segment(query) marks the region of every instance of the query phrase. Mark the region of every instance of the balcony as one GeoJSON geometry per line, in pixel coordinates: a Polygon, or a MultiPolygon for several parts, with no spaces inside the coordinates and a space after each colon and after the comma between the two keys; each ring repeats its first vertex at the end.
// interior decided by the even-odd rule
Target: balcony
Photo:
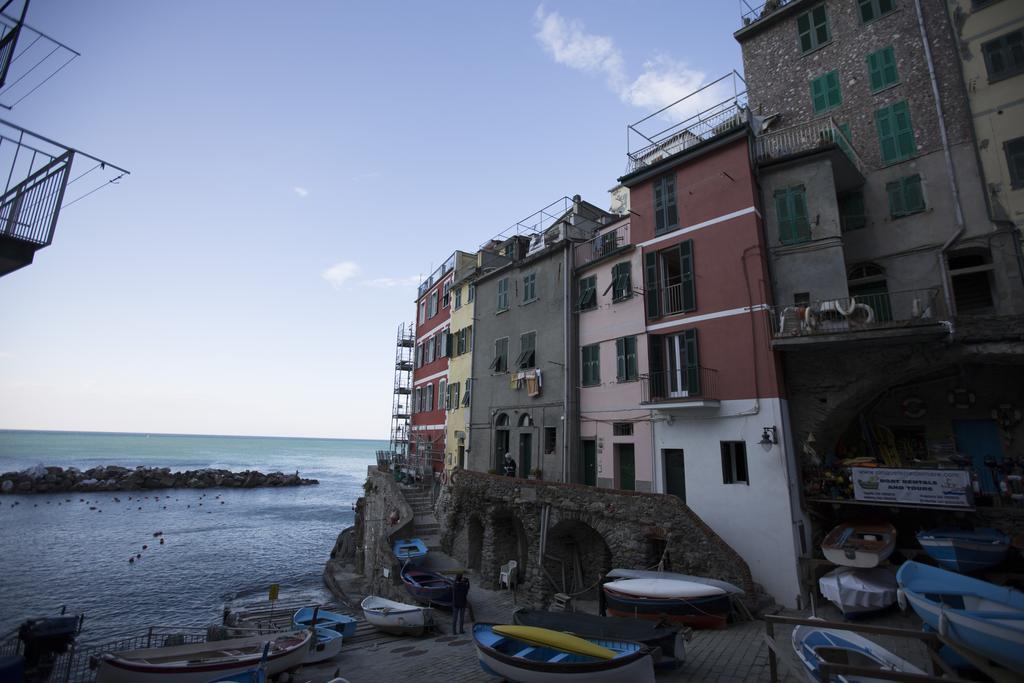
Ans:
{"type": "Polygon", "coordinates": [[[435,284],[450,271],[454,269],[456,260],[456,254],[454,253],[442,264],[426,279],[419,285],[417,298],[421,297],[435,284]]]}
{"type": "Polygon", "coordinates": [[[628,223],[611,231],[606,232],[586,242],[575,246],[575,261],[577,269],[616,253],[630,246],[630,227],[628,223]]]}
{"type": "Polygon", "coordinates": [[[868,342],[881,345],[912,342],[941,338],[949,334],[946,324],[947,314],[939,288],[895,292],[883,292],[810,302],[806,304],[769,307],[772,330],[772,347],[781,350],[796,350],[824,345],[854,345],[868,342]]]}
{"type": "Polygon", "coordinates": [[[658,407],[718,407],[717,370],[701,366],[694,366],[684,370],[652,372],[641,376],[642,394],[641,403],[658,407]]]}
{"type": "Polygon", "coordinates": [[[759,164],[769,164],[819,152],[831,154],[833,168],[836,178],[836,185],[840,192],[863,184],[866,168],[846,134],[831,117],[829,117],[759,134],[754,141],[754,159],[759,164]]]}
{"type": "Polygon", "coordinates": [[[753,6],[745,0],[740,0],[741,18],[741,23],[744,28],[772,14],[776,11],[794,2],[796,0],[767,0],[766,2],[759,4],[755,2],[753,6]]]}
{"type": "Polygon", "coordinates": [[[746,84],[737,72],[733,71],[718,79],[705,85],[677,101],[627,127],[627,176],[671,156],[738,128],[747,122],[746,84]],[[663,128],[665,120],[677,122],[663,128]],[[708,101],[716,103],[707,107],[708,101]]]}

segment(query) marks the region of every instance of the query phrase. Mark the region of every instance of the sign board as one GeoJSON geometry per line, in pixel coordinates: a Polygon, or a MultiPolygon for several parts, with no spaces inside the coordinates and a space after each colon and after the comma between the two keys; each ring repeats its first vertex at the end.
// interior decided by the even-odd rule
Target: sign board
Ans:
{"type": "Polygon", "coordinates": [[[926,506],[972,507],[970,474],[966,471],[958,470],[868,468],[852,467],[852,478],[855,499],[868,502],[926,506]]]}
{"type": "Polygon", "coordinates": [[[279,594],[279,584],[270,584],[269,591],[269,600],[274,601],[278,600],[279,594]]]}

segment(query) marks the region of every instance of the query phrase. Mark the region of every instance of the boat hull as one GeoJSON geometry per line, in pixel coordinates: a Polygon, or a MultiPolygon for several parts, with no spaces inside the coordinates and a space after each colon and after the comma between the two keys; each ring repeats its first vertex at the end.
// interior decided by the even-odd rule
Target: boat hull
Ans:
{"type": "Polygon", "coordinates": [[[821,548],[826,559],[837,565],[858,568],[871,568],[877,566],[891,555],[895,547],[896,529],[890,524],[846,523],[839,525],[832,529],[822,542],[821,548]]]}
{"type": "Polygon", "coordinates": [[[400,562],[407,563],[411,566],[416,566],[420,564],[426,556],[428,552],[426,545],[417,537],[412,539],[402,539],[394,543],[393,547],[393,551],[396,557],[400,562]]]}
{"type": "MultiPolygon", "coordinates": [[[[804,626],[798,626],[793,630],[792,637],[793,648],[798,658],[804,666],[804,672],[807,680],[813,683],[819,683],[819,669],[826,657],[822,654],[827,651],[842,651],[849,661],[859,666],[875,666],[881,670],[886,669],[908,673],[924,675],[925,672],[865,638],[854,633],[844,631],[804,626]]],[[[868,676],[862,677],[839,676],[835,679],[847,683],[869,683],[886,680],[868,676]]]]}
{"type": "Polygon", "coordinates": [[[423,635],[432,624],[432,612],[429,608],[404,604],[369,595],[361,604],[367,622],[379,630],[397,635],[407,635],[416,636],[423,635]]]}
{"type": "Polygon", "coordinates": [[[729,596],[724,594],[698,598],[645,598],[620,594],[608,589],[606,584],[605,589],[606,610],[611,616],[658,621],[667,621],[674,624],[681,624],[700,629],[725,629],[731,608],[729,596]]]}
{"type": "Polygon", "coordinates": [[[343,644],[344,638],[343,634],[330,629],[317,627],[316,638],[311,640],[309,647],[303,660],[303,664],[310,664],[330,660],[337,656],[341,651],[343,644]]]}
{"type": "Polygon", "coordinates": [[[1024,593],[961,575],[914,562],[905,562],[896,575],[907,601],[925,624],[953,642],[957,643],[1014,671],[1024,671],[1024,593]]]}
{"type": "MultiPolygon", "coordinates": [[[[101,656],[95,683],[201,683],[246,672],[259,665],[262,657],[262,644],[259,638],[244,638],[192,645],[145,649],[111,653],[101,656]],[[229,662],[210,653],[251,646],[255,643],[261,646],[254,653],[231,658],[229,662]]],[[[296,668],[302,664],[312,635],[308,631],[291,638],[288,643],[270,653],[265,664],[266,675],[271,676],[296,668]]]]}
{"type": "Polygon", "coordinates": [[[889,568],[878,567],[866,569],[859,569],[847,567],[840,567],[819,578],[819,587],[823,596],[834,604],[847,616],[867,614],[891,607],[897,600],[897,584],[894,571],[889,568]]]}
{"type": "MultiPolygon", "coordinates": [[[[318,610],[316,617],[316,628],[327,628],[338,632],[348,639],[356,635],[357,622],[355,618],[342,614],[324,610],[318,610]]],[[[312,623],[314,608],[307,607],[297,610],[293,616],[293,624],[298,629],[309,629],[312,623]]]]}
{"type": "Polygon", "coordinates": [[[936,530],[921,532],[917,535],[918,541],[927,554],[937,561],[942,568],[961,573],[969,573],[996,566],[1002,563],[1009,551],[1010,541],[1008,536],[987,530],[979,530],[979,533],[936,530]]]}
{"type": "Polygon", "coordinates": [[[416,569],[402,569],[401,578],[408,594],[419,602],[443,606],[450,606],[452,602],[452,582],[445,577],[434,572],[429,572],[416,569]]]}
{"type": "MultiPolygon", "coordinates": [[[[629,643],[635,650],[612,659],[589,661],[572,661],[563,653],[564,661],[540,661],[506,653],[486,642],[486,635],[493,625],[477,623],[474,627],[474,639],[481,668],[487,673],[514,683],[559,683],[563,682],[614,683],[625,681],[632,683],[651,683],[655,682],[653,662],[650,651],[638,643],[629,643]]],[[[519,643],[524,650],[534,648],[524,643],[519,643]]]]}

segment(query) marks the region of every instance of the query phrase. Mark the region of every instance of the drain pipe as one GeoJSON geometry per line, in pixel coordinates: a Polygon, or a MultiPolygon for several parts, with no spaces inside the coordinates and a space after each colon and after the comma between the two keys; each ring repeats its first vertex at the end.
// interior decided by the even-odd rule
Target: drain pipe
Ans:
{"type": "Polygon", "coordinates": [[[939,270],[942,276],[943,287],[947,310],[947,316],[952,317],[955,313],[945,257],[946,251],[966,230],[957,182],[952,161],[949,143],[931,50],[924,21],[920,0],[914,0],[915,8],[931,85],[945,161],[954,207],[954,213],[957,229],[938,252],[939,270]]]}

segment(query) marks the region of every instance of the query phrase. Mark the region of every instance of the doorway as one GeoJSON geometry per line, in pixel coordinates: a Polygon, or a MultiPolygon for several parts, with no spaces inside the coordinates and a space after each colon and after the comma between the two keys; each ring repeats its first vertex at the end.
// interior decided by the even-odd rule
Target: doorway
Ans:
{"type": "Polygon", "coordinates": [[[665,472],[666,493],[670,495],[674,495],[684,502],[686,502],[685,481],[684,453],[683,449],[662,449],[665,472]]]}
{"type": "Polygon", "coordinates": [[[519,473],[522,478],[527,478],[531,472],[532,462],[532,433],[528,432],[524,432],[519,434],[519,473]]]}
{"type": "Polygon", "coordinates": [[[635,490],[635,453],[633,444],[614,444],[617,481],[617,488],[624,490],[635,490]]]}
{"type": "Polygon", "coordinates": [[[582,441],[583,475],[583,483],[590,486],[596,486],[597,480],[596,451],[596,441],[591,439],[582,441]]]}

